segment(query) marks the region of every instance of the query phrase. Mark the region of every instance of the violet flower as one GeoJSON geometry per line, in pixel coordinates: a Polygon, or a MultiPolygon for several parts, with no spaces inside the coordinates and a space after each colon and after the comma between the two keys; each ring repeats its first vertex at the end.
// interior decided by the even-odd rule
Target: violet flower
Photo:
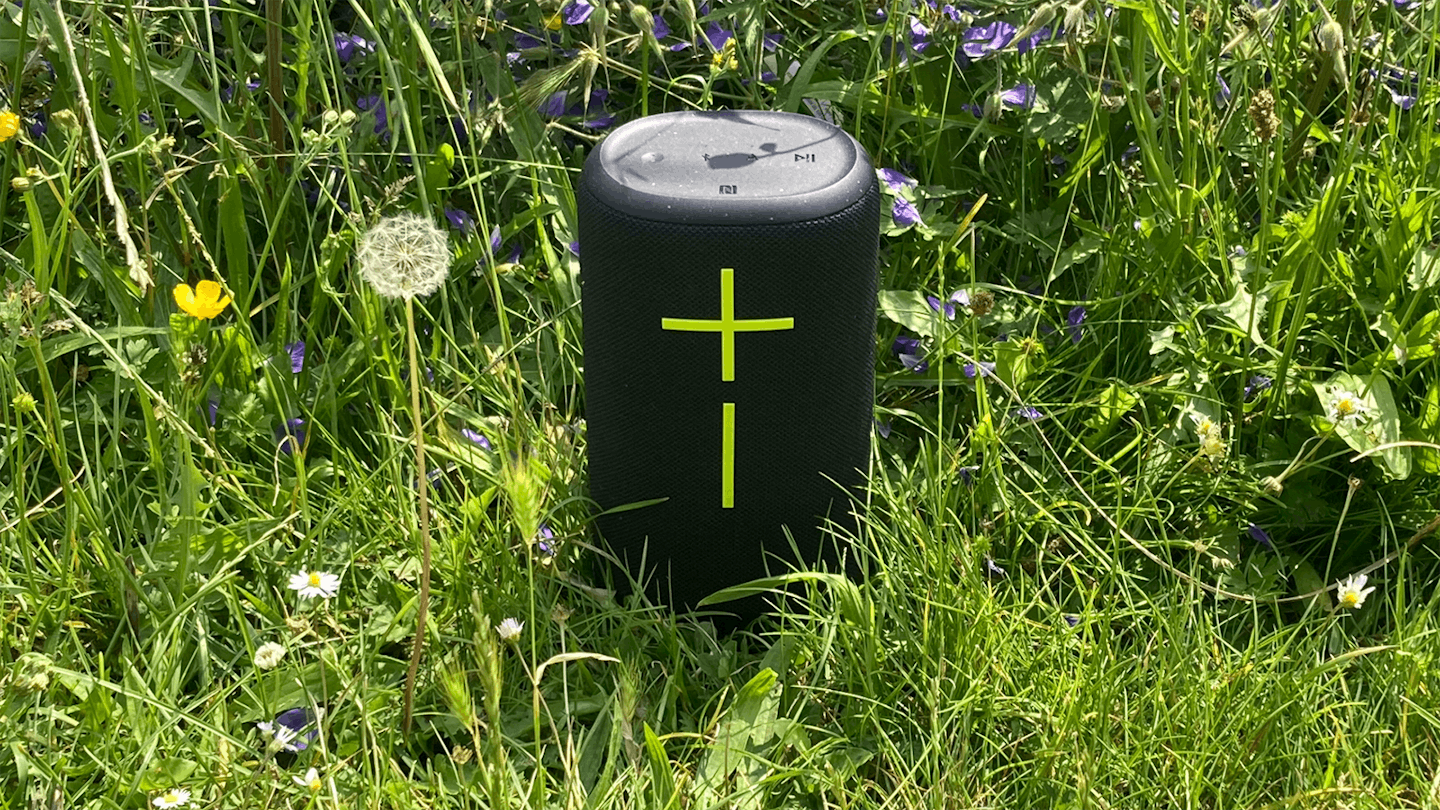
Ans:
{"type": "Polygon", "coordinates": [[[968,488],[973,488],[975,479],[975,475],[980,469],[978,465],[962,466],[957,471],[963,484],[968,488]]]}
{"type": "Polygon", "coordinates": [[[1002,105],[1022,109],[1029,109],[1034,105],[1035,93],[1033,85],[1025,84],[1020,84],[1002,91],[998,94],[1002,105]]]}
{"type": "Polygon", "coordinates": [[[871,420],[876,430],[882,439],[888,439],[892,432],[892,426],[887,422],[880,422],[877,417],[871,420]]]}
{"type": "Polygon", "coordinates": [[[468,238],[476,229],[476,223],[473,217],[466,210],[455,208],[445,208],[444,215],[454,229],[460,232],[462,236],[468,238]]]}
{"type": "Polygon", "coordinates": [[[964,59],[960,67],[968,67],[971,60],[979,59],[1004,48],[1011,42],[1017,30],[1014,25],[1001,20],[997,20],[986,25],[969,28],[961,34],[962,43],[960,51],[957,55],[957,61],[964,59]]]}
{"type": "Polygon", "coordinates": [[[573,0],[561,10],[562,22],[567,25],[579,25],[587,21],[593,12],[595,7],[586,0],[573,0]]]}
{"type": "Polygon", "coordinates": [[[917,224],[921,221],[920,216],[914,204],[902,197],[895,197],[892,209],[892,220],[897,226],[906,227],[917,224]]]}
{"type": "Polygon", "coordinates": [[[900,334],[892,344],[891,350],[906,368],[917,374],[924,374],[928,369],[928,362],[922,355],[923,350],[919,339],[900,334]]]}
{"type": "Polygon", "coordinates": [[[996,369],[996,363],[992,362],[983,361],[976,363],[967,363],[962,366],[962,370],[965,376],[969,379],[975,379],[977,375],[993,377],[996,369]]]}
{"type": "Polygon", "coordinates": [[[1082,304],[1072,308],[1067,315],[1067,328],[1073,345],[1078,345],[1083,335],[1083,324],[1087,315],[1086,309],[1082,304]]]}
{"type": "Polygon", "coordinates": [[[468,428],[462,428],[460,432],[468,440],[486,450],[493,450],[492,446],[486,437],[479,433],[468,428]]]}
{"type": "Polygon", "coordinates": [[[535,545],[542,555],[546,557],[553,557],[555,554],[555,547],[552,541],[554,540],[554,534],[547,524],[542,523],[539,527],[535,545]]]}
{"type": "Polygon", "coordinates": [[[954,320],[957,310],[957,305],[966,307],[970,306],[970,297],[967,290],[961,289],[953,292],[947,300],[943,302],[935,296],[926,296],[927,303],[933,311],[941,313],[949,320],[954,320]]]}
{"type": "Polygon", "coordinates": [[[1043,418],[1043,413],[1032,406],[1022,406],[1012,411],[1012,415],[1018,418],[1023,418],[1030,421],[1034,421],[1043,418]]]}
{"type": "Polygon", "coordinates": [[[359,36],[344,32],[335,32],[334,37],[334,45],[338,59],[343,64],[348,64],[353,58],[375,52],[375,44],[359,36]]]}
{"type": "Polygon", "coordinates": [[[1033,34],[1015,43],[1017,53],[1022,55],[1046,42],[1063,35],[1063,27],[1058,27],[1054,29],[1047,25],[1040,28],[1033,34]]]}
{"type": "Polygon", "coordinates": [[[572,254],[578,258],[580,257],[580,245],[578,240],[575,240],[568,243],[567,248],[572,254]]]}
{"type": "Polygon", "coordinates": [[[276,428],[275,433],[278,450],[287,455],[293,455],[298,449],[304,445],[306,435],[304,419],[298,417],[287,420],[280,426],[276,428]]]}
{"type": "Polygon", "coordinates": [[[1273,550],[1273,543],[1267,532],[1259,526],[1253,523],[1249,523],[1247,529],[1249,536],[1262,546],[1273,550]]]}
{"type": "Polygon", "coordinates": [[[1008,575],[1006,570],[1000,566],[990,557],[986,555],[984,571],[987,577],[994,578],[1002,578],[1008,575]]]}
{"type": "Polygon", "coordinates": [[[301,373],[304,367],[306,348],[305,341],[301,340],[286,345],[284,347],[291,360],[292,373],[297,374],[301,373]]]}
{"type": "Polygon", "coordinates": [[[732,30],[723,28],[718,22],[713,20],[707,24],[704,35],[714,51],[718,52],[722,50],[724,46],[734,35],[732,30]]]}
{"type": "Polygon", "coordinates": [[[894,169],[888,168],[883,168],[879,170],[882,180],[889,189],[893,192],[900,192],[907,188],[917,186],[917,181],[894,169]]]}
{"type": "Polygon", "coordinates": [[[1244,389],[1244,401],[1249,402],[1253,400],[1255,396],[1264,391],[1270,389],[1273,383],[1273,378],[1263,375],[1252,375],[1244,389]]]}
{"type": "Polygon", "coordinates": [[[910,47],[917,54],[922,53],[927,49],[930,43],[930,38],[931,30],[926,26],[917,18],[912,16],[909,23],[910,31],[910,47]]]}

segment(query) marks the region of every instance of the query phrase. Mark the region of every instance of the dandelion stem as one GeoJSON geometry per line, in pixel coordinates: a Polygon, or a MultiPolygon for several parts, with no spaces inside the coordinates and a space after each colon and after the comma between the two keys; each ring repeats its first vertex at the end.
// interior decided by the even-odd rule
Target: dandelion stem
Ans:
{"type": "Polygon", "coordinates": [[[417,627],[406,679],[404,695],[403,730],[408,734],[412,718],[414,687],[425,639],[427,614],[430,593],[431,549],[428,508],[428,482],[420,406],[420,373],[417,356],[418,352],[414,313],[413,297],[405,297],[411,389],[412,423],[414,428],[415,440],[419,515],[418,526],[422,550],[421,580],[417,612],[417,627]]]}

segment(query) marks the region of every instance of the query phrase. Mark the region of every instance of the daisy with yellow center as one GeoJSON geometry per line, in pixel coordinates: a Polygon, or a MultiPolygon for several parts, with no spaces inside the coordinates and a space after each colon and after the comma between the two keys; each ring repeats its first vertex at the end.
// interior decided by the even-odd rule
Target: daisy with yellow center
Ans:
{"type": "Polygon", "coordinates": [[[293,776],[292,778],[296,784],[309,790],[318,793],[323,787],[323,783],[316,768],[310,767],[303,778],[299,776],[293,776]]]}
{"type": "Polygon", "coordinates": [[[21,122],[20,117],[14,112],[8,109],[0,112],[0,143],[10,140],[18,134],[21,122]]]}
{"type": "Polygon", "coordinates": [[[296,591],[300,597],[305,598],[319,597],[327,599],[335,595],[338,591],[340,583],[339,576],[331,573],[315,571],[308,572],[303,569],[291,577],[288,584],[289,588],[296,591]]]}
{"type": "Polygon", "coordinates": [[[187,805],[190,799],[190,791],[183,788],[174,788],[158,796],[154,799],[152,803],[154,807],[163,809],[181,807],[187,805]]]}
{"type": "Polygon", "coordinates": [[[224,295],[223,288],[217,283],[209,279],[198,282],[194,289],[183,283],[176,286],[173,293],[176,304],[185,312],[193,317],[204,320],[212,319],[219,315],[232,300],[228,295],[224,295]]]}
{"type": "Polygon", "coordinates": [[[1357,574],[1337,584],[1337,601],[1340,607],[1355,610],[1360,609],[1369,594],[1375,590],[1374,586],[1365,588],[1368,578],[1366,574],[1357,574]]]}
{"type": "Polygon", "coordinates": [[[1349,391],[1342,390],[1335,392],[1330,402],[1329,417],[1331,421],[1337,424],[1344,422],[1355,424],[1364,420],[1367,415],[1368,407],[1358,394],[1349,391]]]}

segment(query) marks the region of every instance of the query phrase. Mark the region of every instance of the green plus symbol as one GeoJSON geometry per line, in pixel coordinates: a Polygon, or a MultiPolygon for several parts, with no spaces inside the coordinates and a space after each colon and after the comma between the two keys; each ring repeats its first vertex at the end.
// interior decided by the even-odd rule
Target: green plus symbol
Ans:
{"type": "Polygon", "coordinates": [[[790,330],[794,328],[794,318],[736,319],[734,297],[734,268],[722,268],[721,273],[721,312],[719,320],[676,318],[662,318],[662,330],[708,332],[719,332],[721,336],[721,353],[722,381],[735,381],[735,333],[743,332],[790,330]]]}

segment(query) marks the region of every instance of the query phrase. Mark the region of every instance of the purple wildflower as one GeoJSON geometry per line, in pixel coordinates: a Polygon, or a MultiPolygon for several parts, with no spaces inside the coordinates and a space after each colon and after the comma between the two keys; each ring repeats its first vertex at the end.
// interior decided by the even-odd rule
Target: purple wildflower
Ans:
{"type": "Polygon", "coordinates": [[[968,67],[969,60],[979,59],[1004,48],[1010,43],[1016,32],[1016,27],[1008,22],[997,20],[987,25],[974,27],[966,30],[961,36],[962,44],[960,53],[967,61],[960,67],[968,67]]]}
{"type": "Polygon", "coordinates": [[[541,115],[552,118],[560,117],[566,113],[566,91],[557,91],[549,96],[540,104],[539,111],[541,115]]]}
{"type": "Polygon", "coordinates": [[[667,37],[671,34],[671,28],[659,12],[652,14],[653,20],[653,24],[652,33],[657,40],[667,37]]]}
{"type": "Polygon", "coordinates": [[[514,41],[515,47],[521,50],[541,49],[547,47],[548,43],[544,40],[540,39],[531,33],[517,31],[514,35],[514,41]]]}
{"type": "Polygon", "coordinates": [[[962,12],[952,4],[947,3],[940,8],[941,14],[950,20],[950,22],[956,24],[962,22],[962,12]]]}
{"type": "Polygon", "coordinates": [[[390,136],[387,108],[384,100],[377,95],[369,95],[357,99],[356,104],[361,111],[373,111],[375,116],[374,133],[384,140],[388,140],[390,136]]]}
{"type": "Polygon", "coordinates": [[[987,577],[994,578],[1002,578],[1008,575],[1006,570],[1000,566],[990,557],[986,555],[985,560],[985,573],[987,577]]]}
{"type": "Polygon", "coordinates": [[[872,420],[875,428],[880,437],[887,439],[891,436],[892,430],[890,423],[886,422],[880,422],[878,418],[872,420]]]}
{"type": "Polygon", "coordinates": [[[306,348],[305,341],[301,340],[285,345],[285,351],[289,355],[291,363],[292,373],[298,374],[302,372],[304,367],[306,348]]]}
{"type": "Polygon", "coordinates": [[[892,211],[892,220],[897,226],[906,227],[916,224],[920,222],[920,216],[914,204],[902,197],[895,197],[892,211]]]}
{"type": "Polygon", "coordinates": [[[607,111],[604,106],[608,99],[609,91],[603,88],[593,88],[588,101],[583,105],[578,102],[566,108],[565,115],[574,116],[595,116],[587,120],[582,121],[581,126],[590,129],[601,129],[611,126],[616,119],[616,115],[607,111]]]}
{"type": "Polygon", "coordinates": [[[984,118],[984,110],[980,105],[971,103],[966,103],[958,106],[960,110],[971,113],[976,118],[984,118]]]}
{"type": "Polygon", "coordinates": [[[718,22],[712,20],[707,26],[704,33],[707,40],[714,51],[718,52],[723,49],[725,43],[731,39],[734,35],[732,30],[726,29],[720,26],[718,22]]]}
{"type": "Polygon", "coordinates": [[[765,33],[762,38],[762,46],[766,52],[773,52],[777,50],[778,46],[784,39],[784,34],[775,32],[765,33]]]}
{"type": "Polygon", "coordinates": [[[1028,109],[1034,105],[1035,93],[1033,85],[1025,84],[1019,84],[1014,87],[1001,91],[999,97],[1002,104],[1019,109],[1028,109]]]}
{"type": "Polygon", "coordinates": [[[1222,107],[1227,106],[1232,97],[1232,92],[1230,87],[1221,74],[1217,70],[1216,75],[1216,80],[1219,86],[1219,90],[1216,95],[1216,105],[1222,107]]]}
{"type": "Polygon", "coordinates": [[[48,129],[48,113],[44,110],[36,110],[31,117],[31,121],[28,127],[29,134],[33,140],[38,140],[44,137],[48,129]]]}
{"type": "Polygon", "coordinates": [[[1255,396],[1264,391],[1270,389],[1273,383],[1273,378],[1263,375],[1252,375],[1244,389],[1244,401],[1249,402],[1253,400],[1255,396]]]}
{"type": "Polygon", "coordinates": [[[541,523],[537,532],[536,547],[544,557],[553,557],[555,554],[555,547],[552,542],[554,539],[554,534],[547,524],[541,523]]]}
{"type": "Polygon", "coordinates": [[[304,445],[306,433],[304,425],[306,420],[298,417],[287,420],[280,426],[276,428],[275,433],[278,448],[280,452],[291,455],[304,445]]]}
{"type": "Polygon", "coordinates": [[[979,470],[979,465],[963,466],[957,470],[963,484],[968,488],[973,488],[974,485],[975,475],[979,470]]]}
{"type": "Polygon", "coordinates": [[[1043,413],[1032,406],[1023,406],[1012,411],[1012,415],[1018,418],[1022,418],[1032,421],[1043,418],[1043,413]]]}
{"type": "Polygon", "coordinates": [[[1044,43],[1063,34],[1063,28],[1053,29],[1049,26],[1044,26],[1028,37],[1015,43],[1017,53],[1022,55],[1044,43]]]}
{"type": "Polygon", "coordinates": [[[580,257],[580,244],[578,240],[575,240],[568,243],[567,248],[572,254],[578,258],[580,257]]]}
{"type": "Polygon", "coordinates": [[[1391,97],[1393,102],[1402,110],[1409,111],[1416,103],[1418,96],[1407,94],[1387,84],[1386,89],[1391,97]]]}
{"type": "Polygon", "coordinates": [[[467,237],[474,233],[476,226],[474,218],[466,210],[455,208],[445,208],[444,215],[454,229],[460,232],[462,236],[467,237]]]}
{"type": "Polygon", "coordinates": [[[567,25],[579,25],[589,19],[595,7],[586,0],[572,0],[561,12],[562,22],[567,25]]]}
{"type": "Polygon", "coordinates": [[[220,393],[217,391],[211,393],[207,398],[203,411],[207,415],[209,427],[214,427],[217,421],[220,404],[220,393]]]}
{"type": "Polygon", "coordinates": [[[275,725],[283,726],[296,734],[292,744],[296,750],[304,750],[318,737],[319,733],[314,713],[304,707],[295,707],[280,713],[274,720],[275,725]]]}
{"type": "Polygon", "coordinates": [[[901,335],[894,340],[891,350],[906,368],[917,374],[924,374],[928,369],[928,362],[923,358],[921,343],[918,338],[901,335]]]}
{"type": "Polygon", "coordinates": [[[928,304],[933,311],[943,313],[948,320],[954,320],[957,310],[957,305],[968,307],[970,303],[969,291],[961,289],[953,292],[947,300],[943,302],[935,296],[926,296],[928,304]]]}
{"type": "Polygon", "coordinates": [[[888,168],[883,168],[879,170],[882,180],[889,189],[893,192],[899,192],[908,187],[914,187],[918,182],[914,179],[909,177],[894,169],[888,168]]]}
{"type": "Polygon", "coordinates": [[[486,437],[479,433],[468,428],[462,428],[460,432],[467,439],[486,450],[493,450],[492,446],[486,437]]]}
{"type": "MultiPolygon", "coordinates": [[[[235,89],[235,85],[227,85],[220,90],[221,99],[227,104],[232,101],[235,89]]],[[[254,91],[260,88],[261,84],[260,80],[257,78],[246,81],[244,86],[249,91],[254,91]]]]}
{"type": "Polygon", "coordinates": [[[342,64],[346,64],[356,57],[375,52],[375,44],[359,36],[343,32],[335,32],[334,37],[334,45],[337,56],[342,64]]]}
{"type": "Polygon", "coordinates": [[[917,53],[923,53],[930,44],[930,29],[926,26],[917,18],[912,16],[910,19],[910,43],[911,49],[917,53]]]}
{"type": "Polygon", "coordinates": [[[1077,627],[1080,622],[1080,617],[1077,615],[1065,614],[1061,617],[1071,629],[1077,627]]]}
{"type": "Polygon", "coordinates": [[[1259,526],[1253,523],[1249,523],[1247,529],[1249,536],[1261,545],[1270,549],[1274,548],[1272,540],[1265,530],[1259,526]]]}
{"type": "Polygon", "coordinates": [[[1086,309],[1083,305],[1079,305],[1072,308],[1067,315],[1067,327],[1072,343],[1078,345],[1083,335],[1083,324],[1087,315],[1086,309]]]}
{"type": "Polygon", "coordinates": [[[973,379],[980,375],[993,377],[996,369],[996,363],[990,362],[982,361],[978,363],[967,363],[962,366],[962,371],[967,378],[973,379]]]}

